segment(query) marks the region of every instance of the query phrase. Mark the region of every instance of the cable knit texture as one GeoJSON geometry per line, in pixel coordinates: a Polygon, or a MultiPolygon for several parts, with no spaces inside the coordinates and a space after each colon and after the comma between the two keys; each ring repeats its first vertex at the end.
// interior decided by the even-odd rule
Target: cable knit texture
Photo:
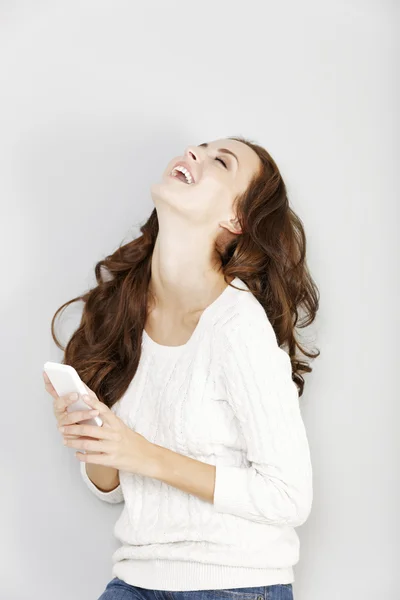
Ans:
{"type": "Polygon", "coordinates": [[[263,308],[244,282],[236,277],[217,299],[205,309],[189,341],[180,347],[159,345],[143,330],[142,353],[138,369],[127,391],[111,409],[127,424],[152,442],[217,467],[213,504],[152,478],[120,470],[120,485],[112,492],[102,492],[88,479],[85,463],[81,463],[81,474],[89,489],[101,500],[111,503],[125,502],[114,528],[114,534],[120,545],[112,557],[112,574],[131,584],[150,589],[177,591],[259,586],[294,582],[293,566],[299,561],[299,538],[294,528],[303,524],[310,513],[312,502],[312,471],[308,441],[300,410],[297,388],[292,379],[291,363],[287,352],[279,347],[274,330],[263,308]]]}

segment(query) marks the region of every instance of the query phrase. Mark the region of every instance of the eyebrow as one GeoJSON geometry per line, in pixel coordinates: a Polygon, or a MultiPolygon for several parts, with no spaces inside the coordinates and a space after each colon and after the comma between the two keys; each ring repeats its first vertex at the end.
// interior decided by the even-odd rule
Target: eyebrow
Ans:
{"type": "MultiPolygon", "coordinates": [[[[223,148],[221,148],[216,151],[232,155],[236,160],[239,166],[239,161],[237,156],[231,151],[229,149],[223,148]]],[[[206,148],[208,147],[208,143],[203,143],[198,145],[201,147],[205,147],[206,148]]]]}

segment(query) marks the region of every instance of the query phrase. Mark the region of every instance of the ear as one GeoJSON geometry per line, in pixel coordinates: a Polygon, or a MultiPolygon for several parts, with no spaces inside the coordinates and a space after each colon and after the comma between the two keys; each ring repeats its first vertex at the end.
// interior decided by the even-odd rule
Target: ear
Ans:
{"type": "Polygon", "coordinates": [[[230,232],[234,234],[238,234],[242,233],[239,223],[237,218],[233,218],[228,221],[222,221],[218,224],[222,227],[226,229],[230,232]]]}

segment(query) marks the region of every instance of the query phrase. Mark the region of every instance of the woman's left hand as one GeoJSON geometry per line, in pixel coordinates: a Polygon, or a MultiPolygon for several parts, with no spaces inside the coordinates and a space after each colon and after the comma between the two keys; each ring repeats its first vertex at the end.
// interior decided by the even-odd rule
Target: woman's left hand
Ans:
{"type": "Polygon", "coordinates": [[[102,402],[98,399],[95,393],[88,388],[88,396],[83,396],[83,400],[93,409],[97,410],[103,422],[102,426],[82,424],[68,424],[68,412],[63,423],[63,434],[70,434],[88,437],[73,439],[64,438],[64,444],[68,447],[90,451],[89,455],[76,451],[75,455],[80,461],[114,467],[116,469],[138,474],[151,476],[154,469],[155,461],[154,445],[143,436],[134,431],[129,427],[102,402]]]}

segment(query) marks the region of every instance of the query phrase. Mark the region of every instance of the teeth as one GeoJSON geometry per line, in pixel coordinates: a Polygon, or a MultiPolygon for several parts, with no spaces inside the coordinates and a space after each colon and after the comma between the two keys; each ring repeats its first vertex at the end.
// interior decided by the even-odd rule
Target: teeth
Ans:
{"type": "Polygon", "coordinates": [[[193,183],[193,180],[190,174],[190,172],[183,166],[179,165],[173,169],[171,173],[171,175],[177,176],[175,174],[176,171],[178,171],[182,172],[185,176],[188,183],[189,184],[193,183]]]}

